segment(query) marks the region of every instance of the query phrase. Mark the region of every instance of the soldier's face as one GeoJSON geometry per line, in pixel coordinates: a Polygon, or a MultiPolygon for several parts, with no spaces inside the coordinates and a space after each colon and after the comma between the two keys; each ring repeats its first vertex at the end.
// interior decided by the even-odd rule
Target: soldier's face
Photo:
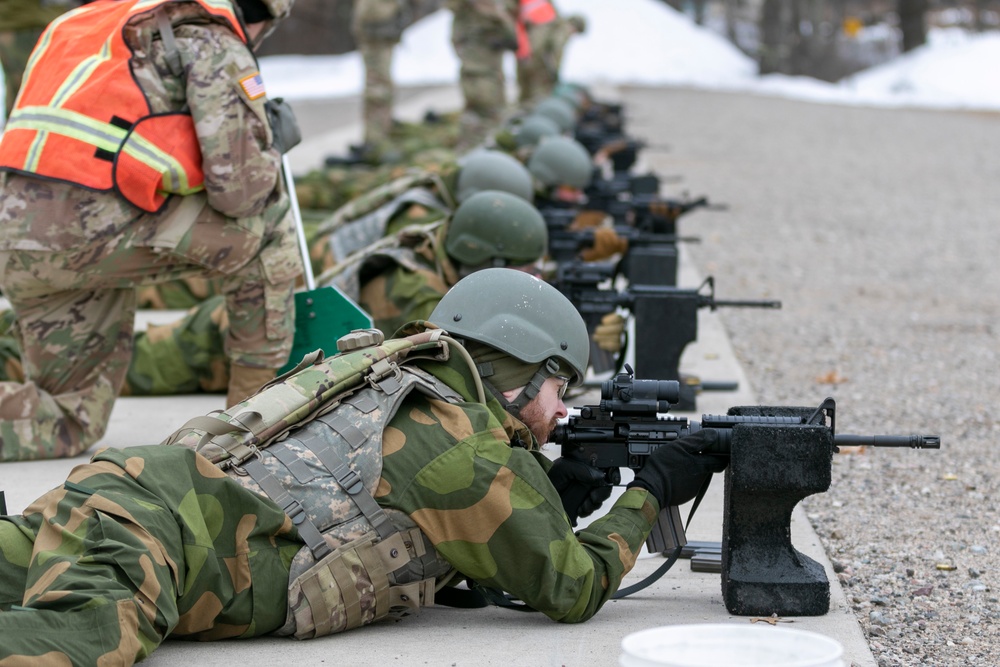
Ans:
{"type": "Polygon", "coordinates": [[[560,377],[549,377],[543,384],[539,392],[521,411],[520,419],[531,431],[540,444],[548,442],[552,431],[559,419],[566,417],[568,413],[567,409],[562,399],[568,380],[560,377]]]}

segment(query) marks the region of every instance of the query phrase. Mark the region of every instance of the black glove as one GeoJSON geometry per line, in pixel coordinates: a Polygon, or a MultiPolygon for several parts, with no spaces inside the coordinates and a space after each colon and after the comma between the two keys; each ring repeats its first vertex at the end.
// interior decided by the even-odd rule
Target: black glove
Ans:
{"type": "Polygon", "coordinates": [[[576,526],[578,517],[587,517],[599,508],[611,495],[612,487],[602,471],[578,460],[563,458],[558,458],[548,472],[549,479],[559,494],[565,511],[572,525],[576,526]]]}
{"type": "Polygon", "coordinates": [[[719,435],[714,429],[703,429],[674,442],[659,446],[649,457],[641,469],[636,472],[634,481],[629,484],[627,488],[640,487],[651,492],[662,508],[686,503],[695,497],[711,474],[724,471],[730,458],[701,452],[718,443],[719,435]]]}
{"type": "Polygon", "coordinates": [[[276,98],[265,101],[265,109],[272,132],[273,139],[272,146],[283,155],[300,143],[302,139],[301,131],[291,106],[281,98],[276,98]]]}

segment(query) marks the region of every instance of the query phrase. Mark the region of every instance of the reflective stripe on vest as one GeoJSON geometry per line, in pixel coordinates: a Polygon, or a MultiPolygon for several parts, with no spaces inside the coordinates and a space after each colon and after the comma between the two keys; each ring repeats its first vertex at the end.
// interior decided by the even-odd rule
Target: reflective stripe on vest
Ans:
{"type": "Polygon", "coordinates": [[[228,0],[123,0],[86,6],[61,16],[46,29],[31,56],[17,101],[0,141],[0,168],[62,181],[101,191],[117,191],[133,205],[147,211],[158,211],[169,194],[189,194],[204,189],[200,149],[191,115],[182,112],[150,114],[148,101],[131,74],[130,63],[133,53],[123,36],[127,24],[140,15],[154,12],[168,4],[185,8],[191,17],[214,17],[224,20],[245,43],[246,38],[228,0]]]}

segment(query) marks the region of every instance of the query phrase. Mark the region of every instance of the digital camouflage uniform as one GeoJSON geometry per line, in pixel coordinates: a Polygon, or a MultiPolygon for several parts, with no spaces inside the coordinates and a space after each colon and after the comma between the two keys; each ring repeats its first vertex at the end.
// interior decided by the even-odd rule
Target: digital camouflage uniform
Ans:
{"type": "Polygon", "coordinates": [[[78,0],[49,0],[43,4],[42,0],[3,0],[0,4],[0,64],[2,64],[5,83],[5,118],[10,115],[28,59],[42,31],[53,19],[80,4],[78,0]]]}
{"type": "Polygon", "coordinates": [[[455,201],[459,168],[453,161],[430,167],[406,169],[403,173],[393,170],[395,177],[345,204],[317,226],[309,245],[312,265],[320,283],[351,251],[366,247],[384,237],[391,236],[405,227],[417,224],[428,224],[439,221],[449,213],[455,201]],[[426,202],[398,200],[414,190],[420,191],[426,202]],[[370,224],[358,224],[365,216],[381,214],[386,219],[372,220],[370,224]]]}
{"type": "Polygon", "coordinates": [[[465,102],[460,122],[461,133],[458,149],[464,151],[482,142],[488,134],[499,126],[506,108],[505,79],[502,64],[503,51],[517,49],[516,22],[519,10],[519,0],[447,0],[446,6],[454,15],[451,38],[456,55],[460,62],[459,82],[465,102]]]}
{"type": "Polygon", "coordinates": [[[444,251],[444,239],[447,232],[447,224],[442,222],[426,226],[422,225],[401,231],[365,252],[363,256],[341,266],[329,275],[328,283],[337,285],[372,317],[373,325],[389,337],[407,322],[428,317],[443,296],[459,279],[458,269],[444,251]]]}
{"type": "MultiPolygon", "coordinates": [[[[147,97],[153,112],[190,109],[201,146],[206,192],[169,198],[161,214],[144,213],[116,195],[15,174],[0,175],[0,285],[16,311],[27,383],[0,383],[0,460],[62,457],[76,455],[101,438],[129,365],[137,284],[206,275],[221,276],[230,326],[225,349],[231,361],[250,368],[278,368],[284,363],[292,344],[293,283],[301,268],[287,204],[280,182],[280,156],[274,148],[262,97],[251,101],[238,81],[259,71],[253,55],[228,26],[217,23],[184,23],[179,14],[192,11],[189,3],[170,4],[184,79],[170,75],[161,41],[142,31],[154,30],[151,20],[140,25],[138,39],[149,44],[149,58],[134,63],[132,73],[147,97]]],[[[287,9],[288,1],[270,0],[287,9]]]]}
{"type": "Polygon", "coordinates": [[[288,567],[301,545],[290,519],[273,503],[247,491],[202,457],[183,447],[152,446],[102,450],[89,463],[75,467],[67,482],[32,503],[21,516],[0,517],[0,664],[24,664],[11,656],[30,656],[33,664],[128,665],[153,651],[168,636],[202,640],[256,636],[272,632],[284,623],[288,567]]]}
{"type": "Polygon", "coordinates": [[[363,97],[364,140],[369,146],[377,151],[385,149],[392,126],[392,115],[394,94],[391,73],[393,48],[399,43],[403,29],[408,22],[409,0],[354,0],[351,30],[365,66],[365,83],[363,97]]]}
{"type": "MultiPolygon", "coordinates": [[[[60,651],[82,664],[98,664],[101,655],[129,664],[131,656],[143,657],[167,636],[185,636],[202,640],[269,633],[284,621],[290,556],[301,546],[290,520],[272,503],[232,482],[203,458],[180,446],[156,446],[104,451],[73,472],[69,482],[33,503],[22,516],[0,519],[0,609],[26,608],[0,614],[0,662],[7,656],[45,656],[55,661],[60,651]]],[[[379,505],[405,512],[461,575],[490,587],[505,590],[556,621],[579,622],[589,619],[609,600],[633,565],[660,508],[645,489],[629,489],[605,515],[576,534],[547,475],[549,463],[528,430],[491,397],[478,404],[470,370],[456,353],[446,362],[417,361],[418,365],[459,393],[465,400],[451,403],[413,391],[383,431],[383,469],[375,494],[379,505]]],[[[407,333],[422,330],[418,322],[407,333]]]]}

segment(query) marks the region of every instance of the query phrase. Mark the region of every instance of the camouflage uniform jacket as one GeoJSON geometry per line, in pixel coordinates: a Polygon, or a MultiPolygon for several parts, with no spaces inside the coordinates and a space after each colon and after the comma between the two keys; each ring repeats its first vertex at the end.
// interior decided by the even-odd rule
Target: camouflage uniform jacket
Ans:
{"type": "MultiPolygon", "coordinates": [[[[546,474],[551,463],[525,426],[506,412],[492,396],[485,405],[477,402],[470,369],[454,354],[449,362],[417,362],[419,366],[464,396],[467,402],[449,403],[412,393],[383,432],[383,472],[375,496],[380,505],[407,513],[438,550],[462,575],[486,586],[507,591],[552,619],[563,622],[580,622],[589,619],[618,590],[623,576],[631,570],[660,508],[645,490],[630,489],[611,507],[607,514],[575,534],[564,512],[560,498],[546,474]]],[[[423,323],[412,323],[404,333],[416,333],[423,323]]]]}
{"type": "MultiPolygon", "coordinates": [[[[131,61],[132,74],[147,98],[151,114],[188,110],[192,115],[202,154],[206,193],[211,208],[238,221],[262,236],[268,223],[261,214],[283,197],[280,181],[280,154],[272,148],[272,136],[264,108],[265,97],[251,99],[238,81],[259,71],[254,55],[228,26],[205,20],[196,3],[176,2],[167,4],[183,69],[181,77],[172,74],[152,15],[130,24],[126,37],[135,54],[131,61]]],[[[186,230],[163,229],[162,220],[171,218],[187,198],[172,196],[160,213],[152,214],[137,209],[116,194],[90,191],[74,185],[42,182],[32,177],[5,175],[2,188],[6,194],[28,201],[57,199],[63,215],[51,216],[47,206],[36,206],[0,224],[0,249],[64,251],[115,236],[127,228],[134,232],[134,245],[170,249],[186,230]]],[[[293,249],[289,262],[298,262],[293,249]]]]}
{"type": "Polygon", "coordinates": [[[427,318],[445,293],[459,278],[458,270],[444,250],[444,239],[447,232],[447,220],[436,224],[411,226],[355,254],[326,275],[329,284],[335,284],[370,314],[376,327],[389,337],[407,322],[427,318]]]}

